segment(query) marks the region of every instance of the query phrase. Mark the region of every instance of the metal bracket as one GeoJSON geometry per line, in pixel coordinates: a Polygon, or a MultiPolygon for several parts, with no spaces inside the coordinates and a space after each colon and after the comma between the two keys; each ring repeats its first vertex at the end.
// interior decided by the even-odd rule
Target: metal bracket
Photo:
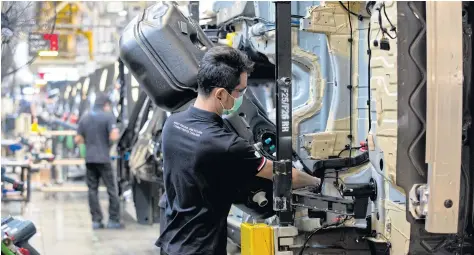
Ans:
{"type": "Polygon", "coordinates": [[[353,201],[346,199],[316,194],[306,189],[299,190],[293,190],[293,200],[292,205],[295,206],[306,208],[317,211],[321,211],[344,215],[354,215],[354,208],[355,206],[353,201]]]}
{"type": "Polygon", "coordinates": [[[412,215],[415,219],[423,219],[427,216],[428,212],[428,201],[429,193],[428,186],[425,184],[417,184],[412,187],[412,188],[409,193],[409,210],[412,215]]]}
{"type": "Polygon", "coordinates": [[[298,230],[296,227],[292,226],[276,226],[274,227],[273,228],[273,236],[274,240],[273,241],[275,249],[275,255],[291,255],[295,254],[293,252],[286,249],[287,247],[292,246],[295,244],[295,239],[298,235],[298,230]]]}
{"type": "Polygon", "coordinates": [[[428,213],[426,217],[425,230],[431,233],[437,233],[454,234],[458,233],[459,213],[460,202],[462,130],[463,67],[462,14],[462,2],[433,2],[427,1],[426,6],[426,19],[427,31],[426,35],[427,79],[426,141],[426,162],[429,166],[427,185],[429,189],[428,204],[428,213]],[[444,38],[451,38],[449,41],[444,38]]]}

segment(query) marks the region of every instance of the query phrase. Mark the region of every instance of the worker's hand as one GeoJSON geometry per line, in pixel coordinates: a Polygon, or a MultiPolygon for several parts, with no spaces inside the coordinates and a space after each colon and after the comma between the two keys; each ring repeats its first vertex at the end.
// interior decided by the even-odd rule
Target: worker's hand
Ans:
{"type": "Polygon", "coordinates": [[[308,174],[295,168],[293,168],[293,172],[292,176],[293,180],[292,179],[293,188],[312,187],[319,187],[322,181],[318,178],[308,174]]]}
{"type": "Polygon", "coordinates": [[[314,178],[314,185],[312,186],[316,187],[319,187],[321,184],[321,179],[316,177],[312,177],[314,178]]]}

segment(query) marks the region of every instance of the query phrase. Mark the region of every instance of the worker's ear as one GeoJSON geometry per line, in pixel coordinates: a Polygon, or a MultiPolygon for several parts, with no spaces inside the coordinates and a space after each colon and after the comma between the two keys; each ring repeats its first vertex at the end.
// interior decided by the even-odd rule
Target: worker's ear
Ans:
{"type": "Polygon", "coordinates": [[[215,91],[215,96],[219,101],[224,102],[227,100],[227,94],[224,88],[216,88],[215,91]]]}

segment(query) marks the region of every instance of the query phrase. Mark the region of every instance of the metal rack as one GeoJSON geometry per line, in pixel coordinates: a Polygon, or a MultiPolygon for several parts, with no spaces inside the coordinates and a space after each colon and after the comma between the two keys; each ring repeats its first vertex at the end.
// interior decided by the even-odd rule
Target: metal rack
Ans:
{"type": "Polygon", "coordinates": [[[31,180],[32,168],[28,161],[24,161],[12,160],[4,158],[3,159],[2,157],[1,162],[2,167],[21,167],[20,177],[20,181],[26,184],[26,191],[25,189],[20,192],[20,198],[15,197],[9,198],[11,197],[2,197],[2,202],[11,202],[16,201],[25,202],[29,202],[31,197],[31,180]],[[25,174],[26,176],[26,181],[25,178],[25,174]]]}

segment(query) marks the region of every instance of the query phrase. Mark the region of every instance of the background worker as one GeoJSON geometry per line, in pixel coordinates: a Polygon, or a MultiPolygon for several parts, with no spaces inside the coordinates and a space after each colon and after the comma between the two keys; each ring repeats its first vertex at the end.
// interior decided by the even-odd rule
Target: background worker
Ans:
{"type": "Polygon", "coordinates": [[[92,110],[80,119],[75,140],[76,144],[85,143],[86,149],[86,169],[87,167],[86,177],[88,189],[88,200],[93,223],[93,230],[105,227],[102,222],[103,218],[98,196],[99,180],[101,177],[107,189],[109,199],[109,220],[106,228],[121,228],[120,217],[120,210],[116,179],[111,166],[109,154],[111,143],[119,139],[119,131],[116,125],[115,118],[111,112],[111,103],[109,98],[104,94],[100,93],[97,96],[92,110]]]}
{"type": "MultiPolygon", "coordinates": [[[[166,121],[162,135],[162,151],[164,159],[164,183],[166,195],[165,215],[161,227],[163,231],[156,244],[160,247],[163,254],[174,255],[225,255],[227,240],[227,216],[239,190],[256,176],[272,180],[273,174],[273,163],[256,152],[251,144],[224,127],[222,115],[235,113],[243,102],[243,96],[247,88],[247,77],[253,65],[244,54],[237,50],[226,46],[217,46],[210,49],[204,56],[200,64],[198,75],[198,96],[193,106],[182,112],[171,115],[166,121]]],[[[319,179],[293,168],[293,187],[316,186],[320,184],[319,179]]]]}

